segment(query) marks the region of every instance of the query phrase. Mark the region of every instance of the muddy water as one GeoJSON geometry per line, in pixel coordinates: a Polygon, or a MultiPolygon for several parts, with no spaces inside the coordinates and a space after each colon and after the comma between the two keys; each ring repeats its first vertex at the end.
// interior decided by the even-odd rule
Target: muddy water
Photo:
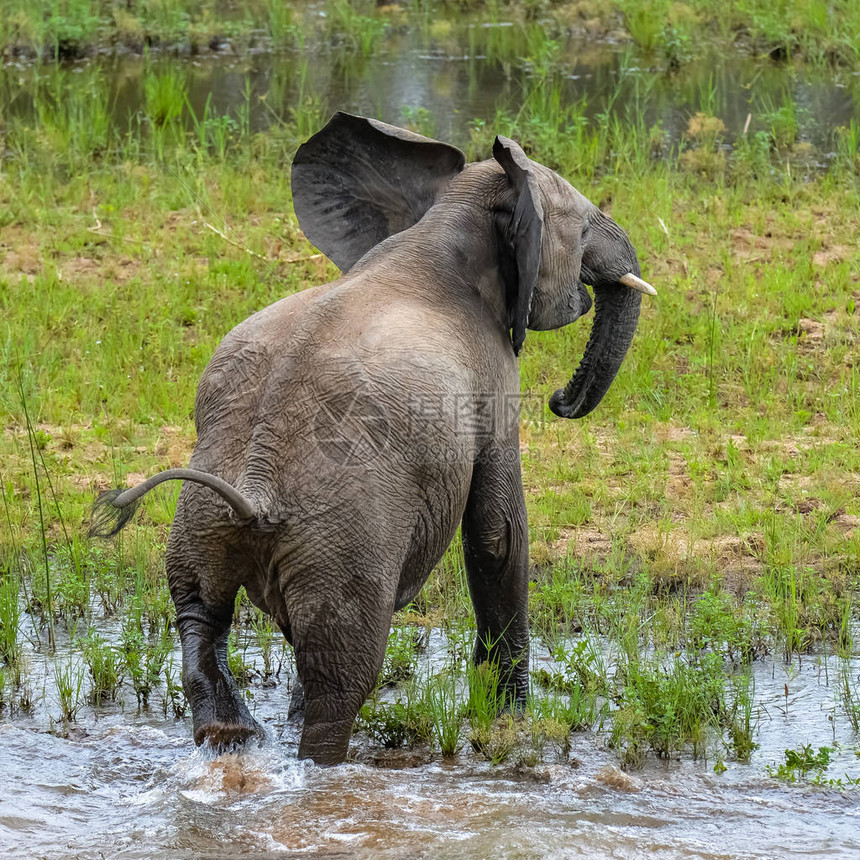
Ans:
{"type": "MultiPolygon", "coordinates": [[[[34,709],[0,721],[0,842],[4,856],[59,858],[166,858],[268,856],[435,858],[547,858],[608,857],[707,858],[860,857],[860,790],[783,784],[767,774],[767,765],[782,762],[784,749],[805,745],[838,747],[826,777],[860,776],[857,741],[835,703],[835,661],[807,656],[802,663],[758,662],[755,672],[759,748],[748,766],[727,761],[727,771],[716,774],[711,760],[649,760],[641,770],[624,774],[603,733],[577,733],[569,760],[549,757],[546,762],[528,770],[477,762],[469,752],[448,763],[429,751],[386,751],[360,738],[353,739],[355,762],[329,770],[296,760],[298,729],[286,722],[287,682],[271,687],[252,684],[253,709],[270,736],[264,748],[216,758],[193,747],[189,720],[164,715],[155,692],[150,709],[138,710],[132,690],[124,690],[125,707],[84,708],[62,738],[52,720],[59,712],[54,690],[54,661],[33,651],[27,657],[34,709]]],[[[441,652],[437,648],[418,671],[429,671],[441,652]]],[[[550,659],[537,648],[536,664],[550,659]]]]}

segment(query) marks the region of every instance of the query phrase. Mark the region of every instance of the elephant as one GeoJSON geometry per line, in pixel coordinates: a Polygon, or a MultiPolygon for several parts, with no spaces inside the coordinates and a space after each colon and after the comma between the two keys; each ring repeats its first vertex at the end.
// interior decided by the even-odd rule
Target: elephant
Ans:
{"type": "Polygon", "coordinates": [[[298,755],[326,765],[345,761],[355,718],[380,673],[393,613],[413,601],[461,526],[465,566],[478,629],[472,659],[496,666],[506,708],[521,710],[528,694],[528,529],[520,467],[518,358],[528,330],[552,330],[576,321],[595,302],[594,323],[581,362],[569,382],[550,397],[549,409],[562,418],[584,417],[598,405],[618,372],[636,330],[642,293],[657,294],[642,278],[635,250],[621,228],[558,174],[529,158],[517,142],[498,135],[490,159],[469,163],[458,148],[373,119],[340,112],[298,149],[290,170],[294,208],[302,231],[343,273],[338,280],[289,295],[246,319],[225,336],[202,375],[195,401],[196,444],[187,469],[168,469],[134,488],[104,492],[95,503],[92,534],[110,537],[128,522],[140,497],[165,480],[183,479],[166,553],[166,569],[183,655],[183,685],[191,707],[194,740],[224,750],[265,736],[241,697],[227,664],[227,637],[240,585],[254,604],[274,619],[292,646],[305,706],[298,755]]]}

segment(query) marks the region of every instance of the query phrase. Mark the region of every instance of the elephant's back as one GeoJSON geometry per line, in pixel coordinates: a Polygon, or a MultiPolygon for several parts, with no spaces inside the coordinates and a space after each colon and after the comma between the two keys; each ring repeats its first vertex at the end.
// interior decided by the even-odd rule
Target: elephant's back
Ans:
{"type": "Polygon", "coordinates": [[[220,449],[241,446],[242,440],[247,441],[256,422],[274,374],[280,380],[289,372],[299,354],[308,351],[307,340],[313,338],[313,326],[308,324],[313,312],[330,289],[336,286],[336,282],[313,288],[288,296],[257,312],[233,328],[220,342],[202,375],[195,400],[195,419],[198,435],[198,446],[214,446],[220,449]]]}
{"type": "Polygon", "coordinates": [[[384,520],[397,507],[414,508],[423,497],[433,504],[459,505],[479,451],[515,404],[503,395],[512,380],[500,380],[511,368],[492,368],[491,349],[457,323],[457,319],[411,291],[392,291],[365,276],[341,281],[291,296],[252,316],[227,335],[208,365],[199,387],[196,406],[198,445],[192,461],[196,467],[216,472],[251,496],[267,498],[284,513],[313,508],[324,495],[352,503],[384,520]]]}

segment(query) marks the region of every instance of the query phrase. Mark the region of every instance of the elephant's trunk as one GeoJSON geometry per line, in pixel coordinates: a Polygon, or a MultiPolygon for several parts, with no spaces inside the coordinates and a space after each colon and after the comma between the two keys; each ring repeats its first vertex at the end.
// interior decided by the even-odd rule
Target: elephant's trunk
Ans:
{"type": "Polygon", "coordinates": [[[578,369],[564,389],[559,389],[552,395],[549,405],[554,414],[564,418],[581,418],[593,410],[600,402],[612,383],[622,363],[636,330],[641,302],[641,292],[619,283],[595,287],[595,316],[590,337],[578,369]]]}

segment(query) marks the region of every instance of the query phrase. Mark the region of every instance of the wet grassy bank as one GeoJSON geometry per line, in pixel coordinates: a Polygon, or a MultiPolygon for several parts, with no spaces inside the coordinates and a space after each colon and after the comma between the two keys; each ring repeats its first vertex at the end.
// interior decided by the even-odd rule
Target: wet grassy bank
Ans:
{"type": "Polygon", "coordinates": [[[0,7],[0,56],[10,59],[54,61],[79,59],[99,54],[156,51],[195,56],[216,52],[245,53],[263,51],[299,50],[310,44],[337,47],[344,45],[365,55],[390,48],[390,42],[409,29],[426,28],[443,44],[459,29],[466,27],[469,46],[509,60],[516,59],[508,33],[486,33],[486,27],[523,28],[535,39],[577,37],[635,44],[647,57],[675,68],[708,53],[739,50],[787,61],[855,67],[860,59],[860,12],[850,0],[802,2],[798,0],[733,0],[727,3],[708,0],[620,0],[604,3],[588,0],[407,0],[383,4],[370,0],[323,0],[309,4],[271,0],[242,2],[171,0],[56,0],[40,3],[9,0],[0,7]]]}

